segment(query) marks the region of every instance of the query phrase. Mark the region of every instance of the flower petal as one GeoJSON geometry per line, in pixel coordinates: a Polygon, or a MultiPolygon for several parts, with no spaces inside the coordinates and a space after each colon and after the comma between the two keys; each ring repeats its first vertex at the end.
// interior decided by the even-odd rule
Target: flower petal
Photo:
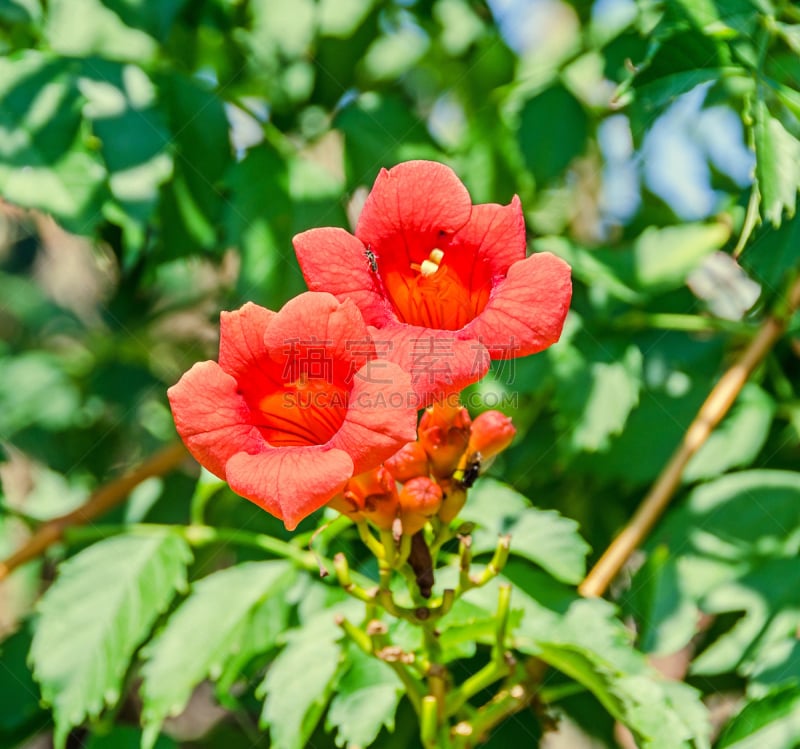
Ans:
{"type": "Polygon", "coordinates": [[[287,302],[270,324],[264,336],[264,344],[276,361],[283,361],[289,353],[301,363],[316,364],[322,369],[329,365],[343,371],[348,370],[350,375],[374,355],[374,346],[360,311],[351,300],[338,301],[332,294],[321,292],[306,292],[287,302]]]}
{"type": "Polygon", "coordinates": [[[460,338],[479,340],[487,347],[493,359],[507,359],[532,354],[547,348],[559,339],[570,302],[572,290],[570,266],[558,257],[547,252],[535,254],[510,266],[507,278],[498,284],[486,307],[478,317],[457,333],[460,338]]]}
{"type": "Polygon", "coordinates": [[[229,460],[226,469],[226,477],[233,491],[248,499],[285,522],[287,529],[293,530],[300,521],[324,505],[344,487],[353,474],[353,461],[343,450],[315,447],[284,447],[280,448],[268,448],[257,454],[238,453],[229,460]]]}
{"type": "Polygon", "coordinates": [[[410,161],[398,165],[389,170],[381,170],[365,203],[357,225],[356,236],[367,246],[382,255],[404,265],[424,259],[442,236],[454,233],[468,221],[472,207],[469,193],[454,172],[445,165],[428,161],[410,161]]]}
{"type": "Polygon", "coordinates": [[[250,422],[250,411],[239,392],[236,380],[222,370],[216,362],[208,361],[195,364],[179,381],[167,391],[177,430],[189,451],[204,467],[221,478],[226,478],[225,467],[227,461],[237,452],[258,452],[266,444],[260,433],[250,422]]]}
{"type": "MultiPolygon", "coordinates": [[[[242,374],[251,375],[253,368],[259,369],[269,364],[270,359],[264,343],[264,332],[277,313],[249,301],[238,310],[220,312],[220,342],[219,363],[223,370],[236,377],[242,374]]],[[[269,366],[263,374],[270,378],[269,366]]]]}
{"type": "Polygon", "coordinates": [[[381,359],[370,362],[355,373],[346,417],[339,430],[329,442],[329,446],[346,451],[353,459],[356,475],[372,469],[397,452],[402,446],[415,438],[417,417],[416,410],[416,399],[409,374],[393,363],[381,359]]]}
{"type": "Polygon", "coordinates": [[[306,282],[312,291],[325,291],[331,293],[341,300],[349,297],[360,309],[369,324],[381,325],[392,318],[391,306],[381,290],[377,274],[373,272],[364,243],[341,228],[326,227],[309,230],[295,236],[293,242],[297,257],[306,282]]]}
{"type": "Polygon", "coordinates": [[[370,329],[380,356],[397,364],[411,375],[412,387],[418,398],[417,408],[426,407],[439,398],[460,390],[482,378],[489,369],[490,357],[485,347],[476,340],[467,339],[459,335],[461,331],[448,331],[401,324],[395,324],[379,329],[370,329]]]}
{"type": "MultiPolygon", "coordinates": [[[[518,196],[514,197],[509,205],[483,204],[474,206],[469,220],[452,239],[451,247],[457,263],[461,248],[475,248],[468,255],[473,268],[479,268],[484,265],[488,266],[489,275],[495,277],[505,275],[512,264],[524,259],[526,254],[526,233],[523,214],[518,196]]],[[[453,257],[447,251],[445,257],[453,257]]]]}

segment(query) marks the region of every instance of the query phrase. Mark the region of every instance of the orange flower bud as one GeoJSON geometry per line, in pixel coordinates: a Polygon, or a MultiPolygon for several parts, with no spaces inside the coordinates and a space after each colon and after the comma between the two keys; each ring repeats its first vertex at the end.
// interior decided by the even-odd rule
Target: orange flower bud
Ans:
{"type": "Polygon", "coordinates": [[[393,476],[397,481],[404,482],[419,476],[428,476],[429,468],[427,453],[419,441],[408,443],[390,458],[384,462],[384,466],[393,476]]]}
{"type": "Polygon", "coordinates": [[[446,478],[452,475],[467,447],[470,433],[471,419],[466,409],[462,407],[452,408],[437,403],[424,412],[418,428],[418,438],[429,458],[433,474],[438,478],[446,478]]]}
{"type": "Polygon", "coordinates": [[[438,484],[427,477],[415,477],[406,482],[399,495],[400,515],[402,526],[402,530],[404,534],[412,535],[422,529],[427,521],[437,513],[441,505],[443,496],[442,489],[438,484]]]}
{"type": "Polygon", "coordinates": [[[441,521],[445,523],[450,523],[456,517],[463,507],[466,501],[467,495],[467,490],[458,481],[448,481],[443,486],[443,500],[440,508],[438,512],[438,516],[441,521]]]}
{"type": "Polygon", "coordinates": [[[469,453],[480,453],[482,460],[489,460],[507,448],[511,443],[517,431],[508,416],[496,410],[489,410],[477,416],[473,422],[470,435],[468,449],[469,453]]]}
{"type": "Polygon", "coordinates": [[[353,517],[363,516],[379,528],[385,530],[390,530],[398,512],[398,494],[394,477],[382,466],[354,477],[348,481],[339,500],[329,503],[333,508],[353,517]],[[349,510],[341,509],[350,506],[349,510]]]}

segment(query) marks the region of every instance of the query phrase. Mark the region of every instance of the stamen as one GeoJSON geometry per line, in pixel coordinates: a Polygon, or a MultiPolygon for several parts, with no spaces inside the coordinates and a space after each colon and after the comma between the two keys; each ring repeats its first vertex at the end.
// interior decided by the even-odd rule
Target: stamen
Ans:
{"type": "Polygon", "coordinates": [[[439,265],[431,260],[427,259],[422,262],[420,268],[420,272],[423,276],[427,277],[432,275],[436,273],[439,269],[439,265]]]}
{"type": "Polygon", "coordinates": [[[427,277],[431,276],[437,272],[444,257],[444,253],[441,249],[435,248],[429,253],[429,257],[420,264],[412,263],[410,267],[414,270],[420,272],[422,276],[427,277]]]}

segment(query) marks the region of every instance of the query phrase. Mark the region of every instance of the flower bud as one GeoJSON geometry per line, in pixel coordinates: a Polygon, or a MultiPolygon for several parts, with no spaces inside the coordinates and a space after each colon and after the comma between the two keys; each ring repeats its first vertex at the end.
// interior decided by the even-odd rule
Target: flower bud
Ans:
{"type": "Polygon", "coordinates": [[[462,407],[453,408],[437,403],[424,412],[418,428],[418,438],[429,458],[433,474],[438,478],[446,478],[452,475],[467,447],[470,433],[471,420],[466,409],[462,407]]]}
{"type": "Polygon", "coordinates": [[[480,453],[483,460],[490,460],[509,446],[516,434],[516,430],[508,416],[496,410],[489,410],[477,416],[472,424],[468,447],[468,453],[480,453]]]}
{"type": "Polygon", "coordinates": [[[330,503],[331,506],[355,519],[361,516],[366,518],[381,530],[390,530],[398,511],[398,494],[394,477],[382,466],[354,477],[348,481],[340,497],[330,503]]]}
{"type": "Polygon", "coordinates": [[[419,476],[429,476],[429,467],[427,453],[420,442],[416,441],[408,443],[390,458],[384,462],[384,466],[398,482],[404,482],[419,476]]]}
{"type": "Polygon", "coordinates": [[[443,488],[443,500],[440,508],[438,512],[438,516],[441,521],[445,523],[449,523],[456,518],[466,502],[467,495],[467,491],[458,481],[449,481],[444,483],[443,488]]]}
{"type": "Polygon", "coordinates": [[[441,486],[427,477],[415,477],[406,482],[399,496],[400,516],[402,524],[402,530],[404,534],[412,535],[422,529],[427,521],[437,513],[441,505],[443,496],[441,486]]]}

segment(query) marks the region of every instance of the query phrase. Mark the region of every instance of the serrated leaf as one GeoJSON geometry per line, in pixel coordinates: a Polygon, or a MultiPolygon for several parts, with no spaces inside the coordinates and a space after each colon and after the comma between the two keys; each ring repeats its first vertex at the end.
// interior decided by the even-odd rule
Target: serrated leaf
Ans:
{"type": "Polygon", "coordinates": [[[785,210],[789,218],[794,215],[798,190],[800,186],[800,142],[784,128],[781,122],[770,114],[764,101],[759,99],[756,108],[755,136],[756,162],[756,176],[761,197],[761,215],[775,226],[780,226],[785,210]]]}
{"type": "Polygon", "coordinates": [[[797,745],[797,738],[800,733],[800,691],[792,686],[747,704],[725,727],[715,749],[794,749],[797,745]]]}
{"type": "Polygon", "coordinates": [[[336,641],[340,633],[329,614],[322,614],[315,618],[316,625],[307,624],[301,629],[292,631],[288,637],[288,644],[273,662],[256,694],[266,697],[261,715],[262,726],[269,727],[272,746],[276,749],[304,749],[326,706],[334,689],[341,656],[341,645],[336,641]]]}
{"type": "Polygon", "coordinates": [[[164,720],[181,712],[185,707],[194,688],[206,677],[218,678],[228,661],[249,645],[245,640],[250,619],[268,597],[272,605],[274,626],[266,631],[272,635],[263,645],[274,643],[285,621],[285,608],[280,596],[293,577],[293,568],[285,562],[269,561],[245,563],[213,573],[193,584],[191,594],[171,616],[164,628],[145,649],[146,662],[142,670],[143,682],[141,689],[145,730],[144,746],[151,746],[164,720]]]}
{"type": "Polygon", "coordinates": [[[384,725],[390,731],[394,731],[394,719],[398,704],[403,692],[403,687],[395,673],[386,663],[367,655],[355,647],[350,647],[347,652],[347,669],[336,684],[335,694],[331,702],[326,721],[326,730],[336,729],[336,746],[359,746],[364,747],[372,745],[384,725]]]}
{"type": "Polygon", "coordinates": [[[615,616],[615,608],[601,599],[579,599],[569,592],[563,592],[558,602],[538,599],[540,588],[539,581],[527,571],[511,570],[515,588],[512,597],[512,607],[523,607],[524,615],[514,634],[514,647],[543,660],[590,690],[610,714],[630,728],[636,737],[638,746],[654,749],[684,749],[708,747],[709,724],[698,693],[687,685],[671,683],[660,677],[633,647],[630,633],[615,616]]]}
{"type": "Polygon", "coordinates": [[[122,682],[134,652],[146,637],[158,616],[165,610],[177,591],[186,585],[186,566],[191,559],[190,549],[182,538],[172,533],[155,533],[147,535],[123,535],[96,543],[63,563],[58,578],[42,599],[30,655],[35,677],[41,686],[43,699],[53,707],[56,722],[55,741],[57,747],[63,747],[70,728],[80,725],[85,718],[96,718],[105,706],[116,704],[122,689],[122,682]]]}
{"type": "Polygon", "coordinates": [[[578,523],[551,510],[541,510],[531,506],[526,498],[507,485],[492,479],[485,478],[478,481],[470,491],[467,503],[460,516],[463,520],[474,522],[478,525],[473,534],[473,554],[478,555],[495,549],[499,534],[511,533],[511,553],[534,562],[562,582],[577,584],[585,575],[585,558],[590,548],[578,532],[578,523]]]}

